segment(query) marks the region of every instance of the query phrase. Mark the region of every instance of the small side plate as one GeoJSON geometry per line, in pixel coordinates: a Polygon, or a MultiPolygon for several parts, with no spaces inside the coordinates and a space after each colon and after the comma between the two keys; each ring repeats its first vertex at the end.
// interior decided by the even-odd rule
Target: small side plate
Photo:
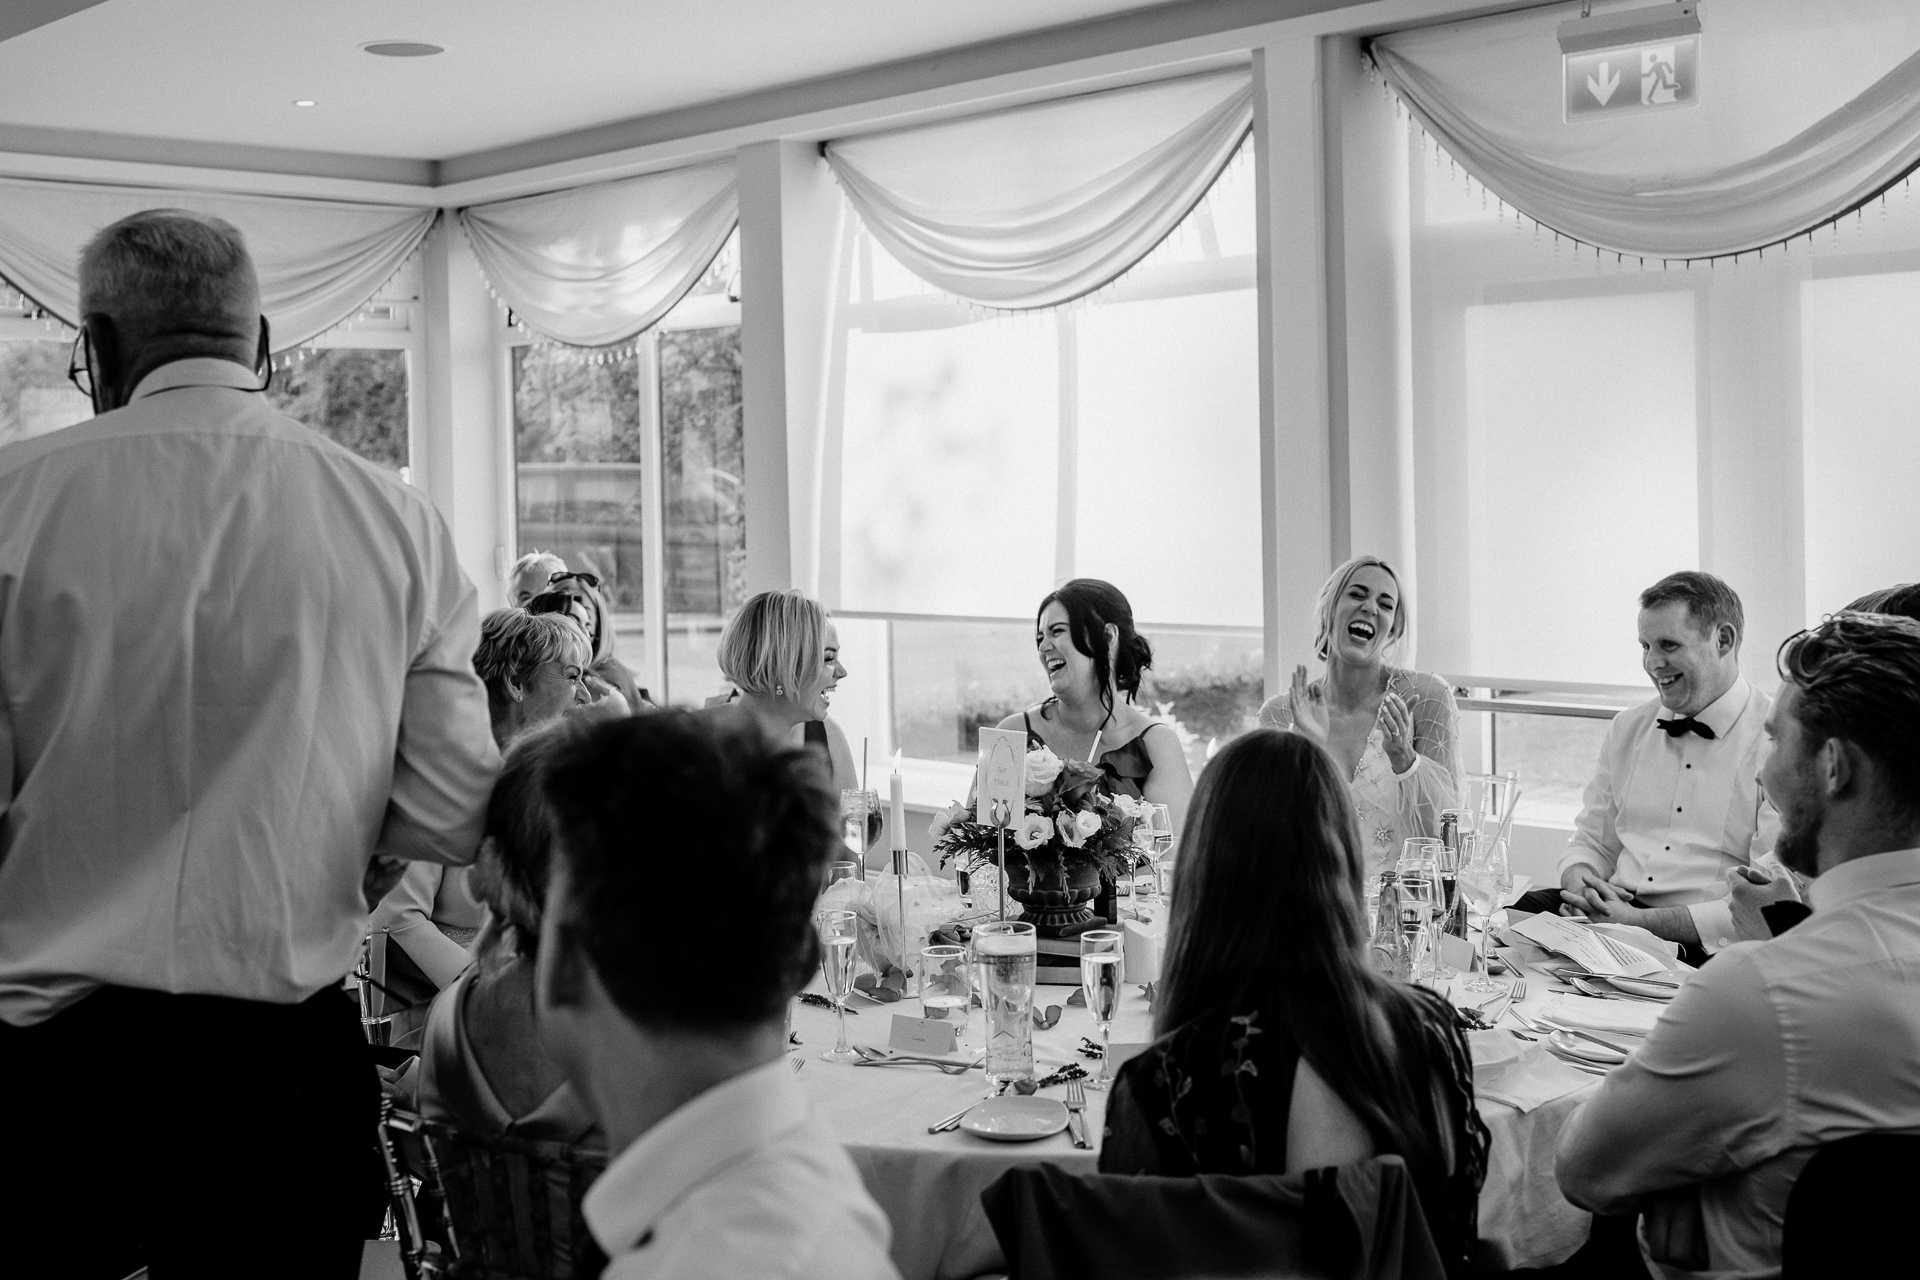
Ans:
{"type": "Polygon", "coordinates": [[[1034,1095],[1009,1095],[984,1101],[971,1109],[961,1121],[961,1128],[979,1137],[1002,1142],[1022,1142],[1039,1140],[1064,1131],[1068,1122],[1068,1110],[1060,1100],[1034,1095]]]}

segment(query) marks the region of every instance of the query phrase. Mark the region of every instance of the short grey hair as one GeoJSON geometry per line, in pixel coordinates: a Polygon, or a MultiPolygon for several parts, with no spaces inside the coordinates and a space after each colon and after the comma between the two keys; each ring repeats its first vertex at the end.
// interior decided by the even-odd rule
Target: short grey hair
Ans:
{"type": "Polygon", "coordinates": [[[574,621],[562,614],[530,614],[520,607],[493,611],[482,620],[480,642],[473,659],[474,669],[486,685],[490,706],[499,710],[508,699],[506,688],[508,682],[524,688],[537,668],[548,661],[569,660],[585,669],[592,659],[585,635],[574,621]]]}
{"type": "Polygon", "coordinates": [[[85,245],[79,265],[81,319],[103,314],[137,335],[183,333],[211,339],[250,340],[259,307],[258,275],[240,230],[220,218],[183,209],[161,208],[135,213],[102,229],[85,245]]]}
{"type": "Polygon", "coordinates": [[[723,675],[743,693],[765,696],[789,696],[815,679],[823,659],[829,614],[821,604],[797,590],[762,592],[747,600],[724,628],[716,659],[723,675]]]}

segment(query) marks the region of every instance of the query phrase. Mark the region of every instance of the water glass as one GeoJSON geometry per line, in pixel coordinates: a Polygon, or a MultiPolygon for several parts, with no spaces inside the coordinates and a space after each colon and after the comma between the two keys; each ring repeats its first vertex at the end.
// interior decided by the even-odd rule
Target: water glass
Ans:
{"type": "Polygon", "coordinates": [[[986,1074],[990,1088],[1034,1076],[1032,1008],[1037,974],[1037,938],[1033,924],[1025,921],[988,922],[975,928],[972,941],[976,962],[981,968],[986,1037],[986,1074]]]}
{"type": "Polygon", "coordinates": [[[965,1040],[972,996],[971,962],[965,948],[952,945],[931,945],[921,949],[920,1000],[924,1019],[959,1022],[958,1039],[965,1040]]]}
{"type": "Polygon", "coordinates": [[[1435,931],[1435,922],[1440,890],[1432,863],[1408,863],[1403,860],[1398,877],[1401,930],[1410,959],[1410,975],[1414,981],[1433,977],[1433,957],[1438,941],[1435,931]]]}
{"type": "Polygon", "coordinates": [[[855,861],[831,861],[828,865],[825,887],[829,888],[840,881],[858,878],[859,866],[855,861]]]}
{"type": "Polygon", "coordinates": [[[1088,1009],[1100,1027],[1103,1052],[1100,1072],[1084,1086],[1090,1090],[1105,1090],[1113,1082],[1110,1067],[1111,1022],[1117,1009],[1124,978],[1124,966],[1122,933],[1109,930],[1094,930],[1081,935],[1081,967],[1083,987],[1088,1009]]]}
{"type": "Polygon", "coordinates": [[[852,988],[857,940],[857,917],[855,912],[842,910],[824,910],[815,916],[822,950],[821,965],[826,994],[834,1003],[838,1019],[838,1036],[836,1046],[820,1055],[823,1061],[846,1063],[857,1060],[858,1056],[848,1044],[845,1018],[846,1002],[852,988]]]}
{"type": "Polygon", "coordinates": [[[1494,915],[1499,911],[1512,887],[1506,841],[1484,838],[1475,840],[1474,857],[1461,871],[1460,882],[1465,901],[1470,911],[1477,911],[1481,917],[1481,931],[1478,951],[1481,972],[1465,984],[1466,989],[1478,992],[1498,991],[1504,989],[1491,978],[1488,957],[1494,915]]]}
{"type": "Polygon", "coordinates": [[[1156,864],[1154,870],[1157,891],[1159,899],[1171,906],[1171,902],[1175,877],[1175,861],[1171,858],[1166,858],[1156,864]]]}

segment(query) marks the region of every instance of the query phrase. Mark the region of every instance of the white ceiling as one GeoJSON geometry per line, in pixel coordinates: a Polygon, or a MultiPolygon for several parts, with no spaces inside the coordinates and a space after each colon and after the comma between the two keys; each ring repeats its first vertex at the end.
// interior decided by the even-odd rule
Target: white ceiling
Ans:
{"type": "Polygon", "coordinates": [[[0,43],[0,125],[424,160],[439,160],[1139,8],[1162,0],[287,0],[109,0],[0,43]],[[397,59],[368,56],[358,46],[376,40],[418,40],[445,46],[436,57],[397,59]],[[317,100],[313,109],[292,106],[301,97],[317,100]]]}

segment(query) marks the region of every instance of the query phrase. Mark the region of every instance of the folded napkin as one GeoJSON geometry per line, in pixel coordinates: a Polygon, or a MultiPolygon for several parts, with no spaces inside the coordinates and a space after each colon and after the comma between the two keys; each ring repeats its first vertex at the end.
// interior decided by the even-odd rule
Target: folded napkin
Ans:
{"type": "Polygon", "coordinates": [[[1649,1002],[1592,998],[1561,992],[1550,992],[1542,1014],[1549,1020],[1570,1026],[1599,1031],[1611,1031],[1645,1035],[1652,1030],[1665,1006],[1649,1002]]]}
{"type": "Polygon", "coordinates": [[[1522,1055],[1522,1043],[1505,1030],[1469,1031],[1467,1037],[1474,1069],[1477,1073],[1484,1068],[1492,1068],[1517,1061],[1522,1055]]]}
{"type": "Polygon", "coordinates": [[[1122,924],[1123,938],[1123,968],[1126,982],[1140,984],[1157,981],[1160,976],[1164,944],[1164,934],[1134,920],[1124,920],[1122,924]]]}
{"type": "Polygon", "coordinates": [[[1599,1078],[1562,1062],[1539,1045],[1526,1045],[1517,1060],[1483,1068],[1477,1064],[1473,1075],[1477,1099],[1503,1103],[1525,1113],[1549,1102],[1599,1082],[1599,1078]]]}

